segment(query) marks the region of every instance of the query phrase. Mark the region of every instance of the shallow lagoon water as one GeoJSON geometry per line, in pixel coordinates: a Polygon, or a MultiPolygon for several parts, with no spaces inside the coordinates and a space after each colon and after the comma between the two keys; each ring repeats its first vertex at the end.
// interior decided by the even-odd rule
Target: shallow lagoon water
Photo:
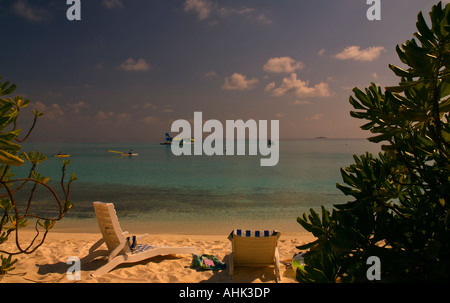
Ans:
{"type": "MultiPolygon", "coordinates": [[[[249,156],[174,156],[169,145],[161,145],[157,143],[116,144],[94,143],[25,143],[22,151],[39,150],[49,156],[39,167],[40,173],[51,178],[50,182],[61,196],[60,183],[62,159],[53,157],[60,151],[70,154],[70,164],[67,170],[67,178],[73,171],[79,179],[72,185],[70,199],[75,206],[58,225],[69,228],[96,227],[92,201],[114,202],[120,221],[141,229],[149,229],[160,232],[179,232],[220,233],[235,228],[274,228],[289,232],[302,231],[296,219],[311,208],[319,211],[322,204],[331,210],[333,204],[345,203],[349,198],[336,188],[336,183],[341,182],[340,169],[353,163],[353,154],[361,155],[368,151],[375,154],[380,150],[378,146],[363,139],[312,139],[310,140],[279,141],[279,163],[272,167],[260,167],[261,155],[249,156]],[[128,152],[131,148],[139,156],[125,157],[107,150],[128,152]]],[[[34,211],[50,215],[55,213],[55,207],[48,207],[52,200],[48,191],[40,190],[35,197],[34,211]]],[[[25,164],[18,176],[25,176],[29,167],[25,164]]]]}

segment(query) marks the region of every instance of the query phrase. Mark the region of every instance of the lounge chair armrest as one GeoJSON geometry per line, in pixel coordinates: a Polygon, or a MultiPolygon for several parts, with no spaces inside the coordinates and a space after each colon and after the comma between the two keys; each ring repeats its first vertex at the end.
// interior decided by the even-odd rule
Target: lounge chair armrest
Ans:
{"type": "Polygon", "coordinates": [[[145,233],[145,234],[138,235],[136,236],[137,240],[141,240],[149,235],[145,233]]]}

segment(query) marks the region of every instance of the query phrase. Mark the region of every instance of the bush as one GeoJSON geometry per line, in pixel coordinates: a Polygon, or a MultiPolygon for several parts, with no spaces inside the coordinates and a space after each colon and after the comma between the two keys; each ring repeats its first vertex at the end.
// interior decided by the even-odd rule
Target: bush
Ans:
{"type": "Polygon", "coordinates": [[[354,89],[349,101],[355,110],[350,113],[352,117],[367,121],[361,128],[373,134],[368,140],[375,143],[383,143],[378,158],[368,153],[353,158],[355,162],[341,171],[343,184],[337,184],[337,188],[354,200],[336,206],[331,212],[322,207],[321,217],[313,210],[296,220],[318,240],[297,248],[310,250],[304,255],[306,266],[297,272],[297,280],[301,282],[368,282],[366,260],[371,256],[377,256],[381,262],[381,282],[434,281],[450,281],[450,233],[449,229],[450,211],[450,127],[449,122],[450,100],[450,4],[443,8],[440,2],[430,11],[431,28],[427,24],[422,14],[418,13],[417,30],[414,38],[395,48],[400,59],[408,68],[389,65],[390,69],[401,79],[399,85],[382,89],[374,84],[364,90],[354,89]]]}
{"type": "MultiPolygon", "coordinates": [[[[20,153],[22,146],[14,142],[22,143],[29,137],[35,126],[38,118],[44,114],[33,110],[34,119],[32,125],[26,135],[20,140],[21,130],[17,128],[19,114],[22,109],[28,106],[30,101],[21,97],[5,99],[0,97],[0,210],[3,214],[0,220],[0,248],[9,238],[11,234],[15,236],[15,251],[0,250],[0,254],[5,254],[9,257],[0,256],[0,277],[9,271],[13,270],[17,259],[12,259],[12,255],[30,254],[43,244],[48,231],[54,226],[55,222],[62,219],[73,206],[69,199],[71,183],[76,180],[74,173],[66,185],[64,184],[66,168],[70,161],[63,161],[61,184],[65,199],[60,199],[54,189],[48,185],[49,178],[41,175],[37,170],[37,166],[48,158],[44,154],[37,152],[20,153]],[[43,216],[33,212],[32,202],[34,194],[39,186],[48,190],[55,201],[57,216],[52,218],[43,216]],[[30,219],[35,221],[34,229],[36,233],[31,242],[24,245],[21,240],[19,230],[29,224],[30,219]],[[27,178],[15,178],[14,167],[22,166],[26,161],[32,164],[27,178]],[[27,190],[25,184],[32,184],[29,194],[27,199],[17,199],[17,193],[27,190]]],[[[10,95],[16,89],[16,85],[0,81],[0,96],[10,95]]]]}

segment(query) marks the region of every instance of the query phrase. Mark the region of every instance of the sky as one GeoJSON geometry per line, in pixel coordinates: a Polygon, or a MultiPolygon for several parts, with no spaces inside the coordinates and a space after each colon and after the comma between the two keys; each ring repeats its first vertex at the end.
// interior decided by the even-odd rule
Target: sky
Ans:
{"type": "MultiPolygon", "coordinates": [[[[202,111],[204,120],[215,119],[225,124],[225,120],[280,120],[279,139],[313,138],[320,136],[331,138],[364,138],[371,135],[359,128],[365,122],[350,117],[351,106],[348,101],[354,87],[367,88],[372,82],[381,86],[396,85],[398,80],[388,67],[389,63],[402,66],[395,51],[396,46],[413,38],[418,12],[422,11],[427,21],[429,12],[437,0],[381,0],[380,20],[369,20],[366,12],[374,6],[362,0],[82,0],[80,8],[81,20],[68,21],[67,12],[70,7],[65,0],[0,0],[1,47],[0,54],[0,75],[4,81],[15,83],[18,87],[12,96],[18,95],[31,100],[29,108],[46,113],[38,122],[30,141],[55,142],[147,142],[162,141],[174,121],[180,119],[193,120],[194,112],[202,111]]],[[[26,112],[18,123],[25,131],[31,125],[31,115],[26,112]]]]}

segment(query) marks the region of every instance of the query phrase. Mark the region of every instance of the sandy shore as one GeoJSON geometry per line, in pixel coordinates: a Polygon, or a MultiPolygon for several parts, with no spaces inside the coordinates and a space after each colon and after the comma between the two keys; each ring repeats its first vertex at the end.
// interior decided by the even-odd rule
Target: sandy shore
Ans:
{"type": "MultiPolygon", "coordinates": [[[[100,277],[93,277],[89,275],[107,261],[100,259],[96,259],[88,263],[81,265],[81,281],[72,281],[67,278],[67,271],[72,264],[67,265],[67,259],[72,256],[82,258],[87,255],[90,247],[100,238],[100,234],[95,232],[63,232],[55,230],[50,232],[44,244],[35,253],[28,255],[19,255],[15,270],[3,276],[0,281],[2,283],[75,283],[183,283],[215,282],[220,283],[271,283],[275,282],[275,274],[273,268],[268,267],[256,268],[236,268],[233,281],[229,280],[228,269],[217,271],[197,271],[191,267],[192,255],[181,255],[159,256],[131,265],[120,265],[110,272],[100,277]]],[[[149,234],[140,242],[155,245],[192,246],[197,248],[200,254],[212,254],[227,264],[231,246],[226,234],[216,235],[187,235],[165,234],[149,234]]],[[[279,248],[283,283],[296,283],[294,270],[285,267],[284,262],[290,261],[295,253],[300,251],[295,247],[315,239],[312,235],[306,233],[282,234],[279,240],[279,248]]],[[[15,247],[11,240],[1,246],[2,251],[15,247]]],[[[23,232],[21,237],[25,240],[30,238],[32,234],[28,232],[23,232]]]]}

